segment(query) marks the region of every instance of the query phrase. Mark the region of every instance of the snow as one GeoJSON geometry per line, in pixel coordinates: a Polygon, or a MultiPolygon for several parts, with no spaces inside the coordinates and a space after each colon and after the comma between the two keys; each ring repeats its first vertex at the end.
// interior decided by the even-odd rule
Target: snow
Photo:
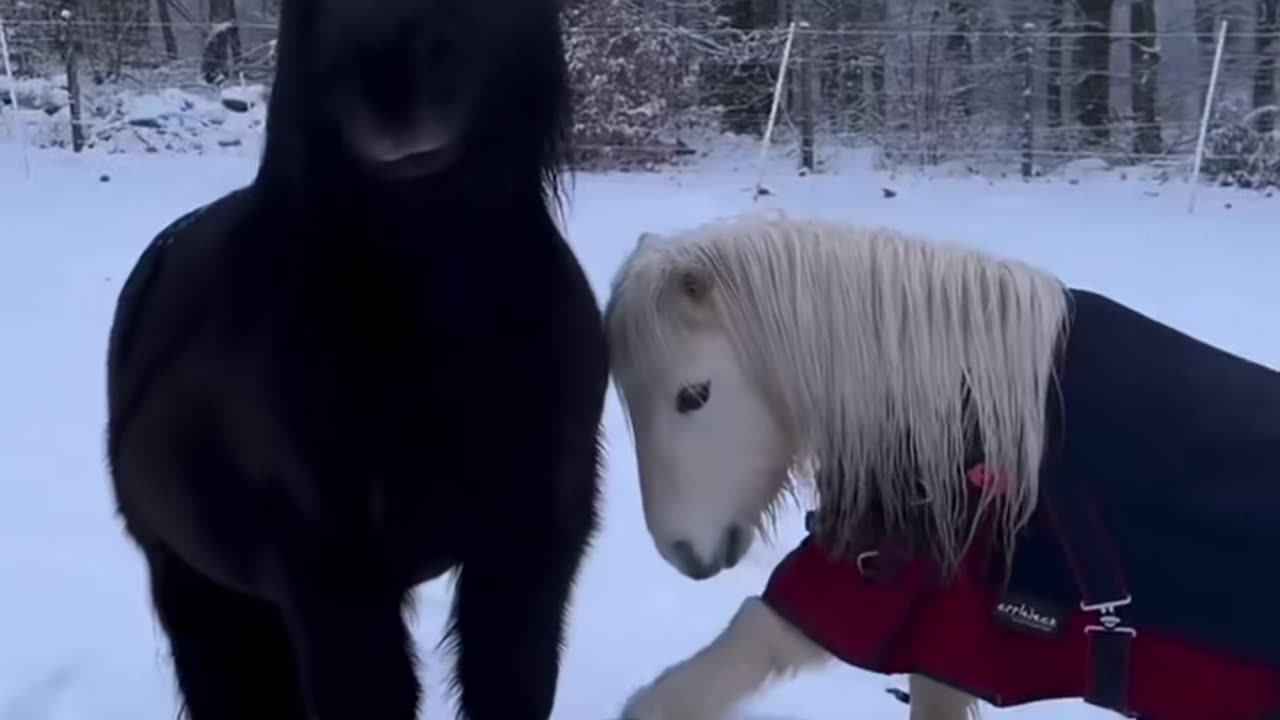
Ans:
{"type": "MultiPolygon", "coordinates": [[[[172,218],[250,179],[252,153],[71,153],[58,149],[32,150],[30,178],[12,144],[0,145],[0,461],[0,681],[0,720],[125,720],[172,717],[177,705],[163,637],[149,609],[143,564],[115,518],[103,460],[105,338],[119,285],[145,243],[172,218]]],[[[1280,341],[1273,315],[1280,302],[1280,197],[1203,187],[1195,215],[1186,212],[1188,186],[1077,165],[1069,181],[892,175],[868,168],[865,156],[828,158],[841,172],[797,178],[791,157],[774,157],[761,203],[799,213],[885,223],[995,250],[1050,267],[1070,282],[1105,291],[1175,326],[1263,363],[1280,367],[1280,341]]],[[[612,391],[606,414],[609,447],[604,528],[586,564],[575,598],[555,717],[564,720],[611,719],[631,691],[717,634],[746,594],[759,592],[769,569],[799,535],[800,509],[788,516],[774,548],[759,545],[739,568],[700,584],[683,579],[659,560],[644,529],[629,438],[612,391]]],[[[567,230],[602,299],[613,271],[642,230],[670,230],[751,207],[755,152],[663,173],[578,175],[572,194],[567,230]]],[[[767,690],[743,708],[743,720],[906,718],[906,708],[884,691],[906,681],[834,665],[767,690]]],[[[427,688],[424,717],[453,717],[442,683],[448,663],[435,648],[448,606],[449,582],[445,579],[420,587],[416,629],[427,688]]],[[[1081,720],[1115,717],[1073,700],[987,713],[1000,718],[1081,720]]]]}
{"type": "MultiPolygon", "coordinates": [[[[266,88],[259,84],[231,85],[217,92],[195,87],[164,86],[157,88],[105,82],[87,84],[82,88],[83,104],[81,114],[88,149],[99,152],[132,154],[146,152],[238,155],[245,158],[254,157],[260,148],[259,140],[265,121],[266,88]],[[238,149],[239,153],[228,153],[228,148],[238,149]]],[[[8,111],[10,84],[16,92],[19,113],[4,113],[0,126],[8,137],[25,136],[30,144],[42,148],[71,148],[70,110],[65,73],[47,78],[19,78],[12,83],[0,76],[0,104],[8,111]]]]}

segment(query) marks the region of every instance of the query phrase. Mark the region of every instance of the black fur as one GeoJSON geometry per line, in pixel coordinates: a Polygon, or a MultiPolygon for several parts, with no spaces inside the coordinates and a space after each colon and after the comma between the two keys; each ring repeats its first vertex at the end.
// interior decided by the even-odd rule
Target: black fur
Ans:
{"type": "Polygon", "coordinates": [[[170,224],[142,254],[118,299],[108,357],[108,453],[120,514],[148,562],[154,603],[171,645],[179,688],[192,720],[404,720],[415,716],[420,694],[403,606],[413,586],[452,570],[459,572],[447,641],[457,650],[454,677],[461,714],[475,720],[546,720],[553,705],[570,591],[597,525],[601,419],[607,380],[607,358],[598,302],[552,217],[570,115],[557,7],[551,0],[285,0],[264,157],[254,182],[170,224]],[[415,115],[458,118],[447,154],[407,167],[378,166],[356,152],[344,131],[345,113],[360,103],[376,126],[398,130],[415,115]]]}

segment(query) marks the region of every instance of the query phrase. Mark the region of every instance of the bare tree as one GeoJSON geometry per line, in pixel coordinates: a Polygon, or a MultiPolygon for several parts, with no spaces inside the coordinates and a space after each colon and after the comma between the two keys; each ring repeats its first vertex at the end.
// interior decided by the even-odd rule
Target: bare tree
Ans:
{"type": "Polygon", "coordinates": [[[1109,140],[1109,94],[1110,82],[1109,69],[1111,0],[1079,0],[1082,32],[1076,55],[1079,78],[1076,87],[1076,105],[1079,123],[1089,131],[1085,140],[1103,144],[1109,140]]]}
{"type": "Polygon", "coordinates": [[[230,74],[230,68],[241,61],[241,42],[235,4],[234,0],[209,0],[210,33],[206,39],[202,59],[202,74],[206,82],[215,83],[225,80],[230,74]]]}
{"type": "Polygon", "coordinates": [[[1131,85],[1133,110],[1136,116],[1137,128],[1134,138],[1134,151],[1138,156],[1159,154],[1163,149],[1163,139],[1157,105],[1158,86],[1159,42],[1156,32],[1156,19],[1155,0],[1129,0],[1131,15],[1130,25],[1133,37],[1130,43],[1132,68],[1134,77],[1131,85]]]}
{"type": "MultiPolygon", "coordinates": [[[[813,33],[799,33],[795,43],[798,47],[798,71],[795,80],[795,93],[800,129],[800,166],[810,171],[816,170],[816,128],[817,102],[820,89],[820,70],[816,64],[818,39],[813,33]]],[[[814,8],[810,0],[792,0],[792,18],[799,20],[807,20],[814,23],[814,8]]]]}
{"type": "Polygon", "coordinates": [[[178,59],[178,47],[172,24],[171,0],[157,0],[157,14],[166,54],[168,60],[173,61],[178,59]]]}
{"type": "Polygon", "coordinates": [[[946,13],[953,28],[946,41],[945,52],[946,63],[955,71],[958,88],[951,98],[959,114],[966,118],[970,117],[972,106],[973,80],[969,71],[974,61],[973,49],[969,34],[972,29],[975,10],[972,0],[947,0],[946,13]]]}
{"type": "MultiPolygon", "coordinates": [[[[762,132],[771,102],[772,81],[777,69],[763,59],[740,61],[731,59],[716,63],[716,69],[709,79],[708,93],[713,103],[723,108],[722,121],[726,128],[736,133],[758,135],[762,132]]],[[[716,10],[730,28],[746,33],[759,29],[777,27],[782,16],[776,0],[717,0],[716,10]]]]}
{"type": "Polygon", "coordinates": [[[96,66],[95,73],[99,78],[118,78],[126,66],[143,63],[147,59],[149,46],[148,28],[149,0],[83,0],[78,3],[79,34],[84,43],[84,59],[96,66]]]}
{"type": "Polygon", "coordinates": [[[1280,111],[1276,108],[1277,102],[1276,90],[1278,61],[1276,56],[1280,49],[1275,47],[1277,38],[1280,34],[1280,0],[1258,0],[1257,10],[1258,16],[1255,44],[1256,48],[1256,65],[1254,71],[1252,99],[1253,106],[1257,111],[1254,128],[1261,133],[1270,133],[1276,126],[1276,118],[1280,111]]]}
{"type": "Polygon", "coordinates": [[[1054,150],[1061,150],[1061,133],[1057,131],[1063,124],[1064,109],[1063,96],[1063,44],[1061,33],[1066,10],[1063,0],[1050,0],[1049,19],[1045,26],[1054,32],[1048,37],[1046,91],[1046,119],[1048,127],[1052,130],[1051,136],[1054,140],[1054,150]]]}

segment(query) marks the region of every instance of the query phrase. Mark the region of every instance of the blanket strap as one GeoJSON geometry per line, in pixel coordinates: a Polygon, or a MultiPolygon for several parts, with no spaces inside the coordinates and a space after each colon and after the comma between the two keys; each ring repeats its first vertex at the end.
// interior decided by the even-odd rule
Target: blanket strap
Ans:
{"type": "Polygon", "coordinates": [[[1134,601],[1128,590],[1120,560],[1109,542],[1109,536],[1086,489],[1060,487],[1065,484],[1050,478],[1045,484],[1048,514],[1081,596],[1080,610],[1095,614],[1096,621],[1084,628],[1089,637],[1089,654],[1086,692],[1083,698],[1086,702],[1129,716],[1130,652],[1137,630],[1126,624],[1119,614],[1120,609],[1130,605],[1134,601]]]}

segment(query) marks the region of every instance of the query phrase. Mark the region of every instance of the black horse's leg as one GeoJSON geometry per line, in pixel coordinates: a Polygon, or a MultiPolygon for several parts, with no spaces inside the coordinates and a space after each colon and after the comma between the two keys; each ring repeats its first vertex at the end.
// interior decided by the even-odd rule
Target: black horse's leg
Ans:
{"type": "MultiPolygon", "coordinates": [[[[556,692],[566,612],[573,584],[597,523],[592,475],[597,472],[593,455],[584,455],[580,475],[571,478],[571,486],[582,490],[575,498],[555,497],[555,510],[524,506],[521,517],[495,523],[505,528],[500,537],[477,542],[480,549],[464,560],[455,589],[449,637],[456,650],[453,686],[459,692],[461,709],[470,720],[546,720],[551,716],[556,692]]],[[[529,486],[548,488],[565,487],[556,483],[532,481],[529,486]]]]}
{"type": "Polygon", "coordinates": [[[475,559],[463,564],[456,588],[451,632],[456,634],[455,688],[460,691],[460,706],[470,720],[547,720],[551,714],[558,677],[565,612],[580,553],[574,542],[565,542],[556,547],[544,540],[533,553],[518,548],[512,557],[475,559]]]}
{"type": "Polygon", "coordinates": [[[287,621],[298,650],[303,689],[313,713],[318,720],[411,720],[416,717],[420,691],[412,649],[412,639],[404,620],[405,593],[379,590],[376,585],[352,578],[350,582],[300,585],[291,592],[287,612],[287,621]]]}
{"type": "Polygon", "coordinates": [[[216,585],[167,551],[151,550],[146,553],[150,571],[152,597],[160,622],[169,640],[177,680],[190,720],[306,720],[290,645],[282,617],[272,605],[216,585]]]}

